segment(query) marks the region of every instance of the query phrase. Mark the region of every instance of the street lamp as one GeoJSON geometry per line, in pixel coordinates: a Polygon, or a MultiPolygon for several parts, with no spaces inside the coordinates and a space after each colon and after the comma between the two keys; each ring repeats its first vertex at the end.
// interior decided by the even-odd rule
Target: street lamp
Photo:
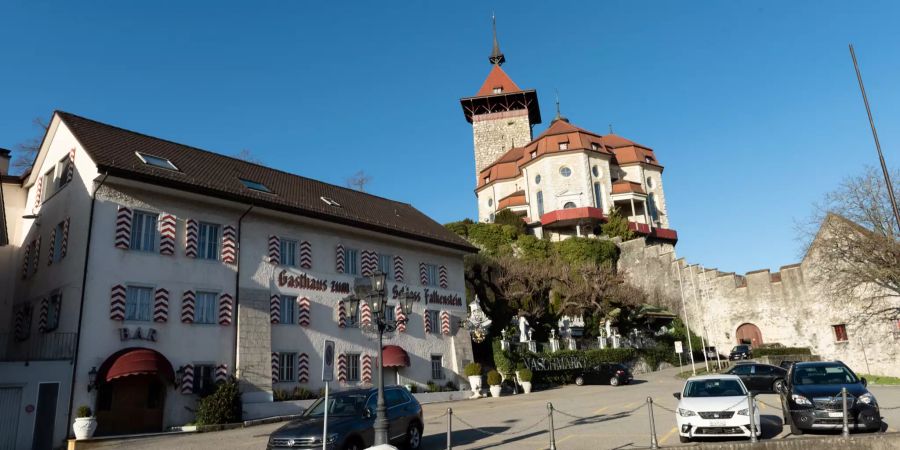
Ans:
{"type": "MultiPolygon", "coordinates": [[[[388,320],[385,313],[387,305],[386,274],[379,271],[371,275],[368,286],[363,282],[356,282],[356,294],[347,298],[351,311],[356,311],[362,298],[370,308],[374,325],[374,329],[378,334],[378,392],[374,427],[375,445],[385,445],[389,443],[388,435],[389,423],[387,417],[384,398],[383,357],[383,336],[385,332],[394,332],[398,326],[407,322],[407,318],[388,320]]],[[[408,317],[411,313],[412,302],[415,296],[408,292],[400,297],[400,304],[405,316],[408,317]]]]}

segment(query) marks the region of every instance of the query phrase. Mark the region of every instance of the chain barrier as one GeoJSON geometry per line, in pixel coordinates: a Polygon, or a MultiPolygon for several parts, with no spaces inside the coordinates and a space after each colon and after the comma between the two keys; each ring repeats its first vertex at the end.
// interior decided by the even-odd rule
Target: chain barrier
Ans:
{"type": "Polygon", "coordinates": [[[473,430],[488,436],[492,436],[515,435],[523,433],[532,429],[536,427],[548,419],[548,417],[544,416],[537,422],[532,425],[520,430],[509,430],[502,432],[495,432],[487,431],[473,425],[467,421],[463,419],[456,413],[454,413],[454,418],[458,421],[469,427],[473,430]]]}
{"type": "MultiPolygon", "coordinates": [[[[578,420],[588,420],[600,417],[600,415],[589,416],[589,417],[578,416],[558,409],[554,406],[554,412],[578,420]]],[[[614,416],[624,414],[630,414],[635,412],[647,406],[646,403],[643,403],[633,409],[621,411],[614,413],[604,414],[610,416],[614,416]]]]}

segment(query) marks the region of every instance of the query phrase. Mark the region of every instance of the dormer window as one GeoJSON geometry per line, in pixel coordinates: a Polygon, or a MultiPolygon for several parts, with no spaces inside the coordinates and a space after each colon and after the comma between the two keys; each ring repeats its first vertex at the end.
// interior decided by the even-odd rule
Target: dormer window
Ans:
{"type": "Polygon", "coordinates": [[[146,164],[160,168],[178,171],[179,169],[168,159],[139,152],[135,152],[139,159],[146,164]]]}
{"type": "Polygon", "coordinates": [[[591,149],[595,151],[599,150],[599,145],[596,143],[591,143],[591,149]]]}
{"type": "Polygon", "coordinates": [[[533,151],[531,151],[530,155],[531,159],[535,159],[537,155],[537,151],[535,150],[533,151]]]}
{"type": "Polygon", "coordinates": [[[559,145],[559,150],[567,150],[568,148],[568,142],[560,142],[559,145]]]}
{"type": "Polygon", "coordinates": [[[496,94],[502,93],[503,92],[503,88],[501,87],[494,87],[493,89],[493,93],[496,94]]]}
{"type": "Polygon", "coordinates": [[[271,190],[263,184],[259,182],[254,181],[240,178],[241,183],[247,188],[249,189],[267,193],[271,193],[271,190]]]}
{"type": "Polygon", "coordinates": [[[651,163],[653,162],[652,158],[648,157],[646,157],[645,160],[646,163],[651,163]]]}
{"type": "Polygon", "coordinates": [[[323,196],[321,196],[320,199],[321,200],[325,203],[330,206],[337,207],[341,207],[341,204],[329,197],[323,196]]]}
{"type": "Polygon", "coordinates": [[[490,176],[485,176],[484,179],[484,183],[486,184],[490,182],[490,176]]]}

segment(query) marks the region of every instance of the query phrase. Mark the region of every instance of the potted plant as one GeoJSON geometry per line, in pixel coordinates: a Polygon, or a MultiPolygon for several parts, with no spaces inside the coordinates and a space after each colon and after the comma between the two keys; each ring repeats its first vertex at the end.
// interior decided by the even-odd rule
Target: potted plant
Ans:
{"type": "Polygon", "coordinates": [[[472,362],[465,367],[464,371],[469,381],[469,383],[473,393],[473,398],[480,397],[480,390],[482,385],[482,381],[481,374],[482,368],[479,363],[472,362]]]}
{"type": "Polygon", "coordinates": [[[492,397],[499,397],[501,394],[501,386],[502,378],[499,372],[495,370],[491,370],[487,375],[487,379],[492,397]]]}
{"type": "Polygon", "coordinates": [[[528,394],[532,391],[532,386],[531,382],[533,377],[532,371],[526,368],[527,369],[521,369],[517,371],[517,375],[520,383],[523,387],[524,393],[528,394]]]}
{"type": "Polygon", "coordinates": [[[82,405],[77,410],[76,418],[73,424],[73,430],[77,440],[82,440],[91,438],[96,430],[97,424],[96,418],[92,416],[92,411],[87,405],[82,405]]]}

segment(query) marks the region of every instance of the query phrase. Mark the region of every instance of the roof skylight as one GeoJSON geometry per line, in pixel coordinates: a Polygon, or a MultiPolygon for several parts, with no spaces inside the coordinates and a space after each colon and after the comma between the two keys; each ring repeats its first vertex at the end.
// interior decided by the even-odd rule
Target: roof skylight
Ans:
{"type": "Polygon", "coordinates": [[[266,186],[262,183],[246,179],[239,178],[242,184],[249,189],[267,193],[273,192],[266,186]]]}
{"type": "Polygon", "coordinates": [[[329,197],[323,196],[319,197],[322,201],[330,206],[339,207],[341,207],[340,203],[329,197]]]}
{"type": "Polygon", "coordinates": [[[178,171],[179,169],[168,159],[139,152],[135,152],[138,157],[146,164],[157,167],[165,169],[178,171]]]}

